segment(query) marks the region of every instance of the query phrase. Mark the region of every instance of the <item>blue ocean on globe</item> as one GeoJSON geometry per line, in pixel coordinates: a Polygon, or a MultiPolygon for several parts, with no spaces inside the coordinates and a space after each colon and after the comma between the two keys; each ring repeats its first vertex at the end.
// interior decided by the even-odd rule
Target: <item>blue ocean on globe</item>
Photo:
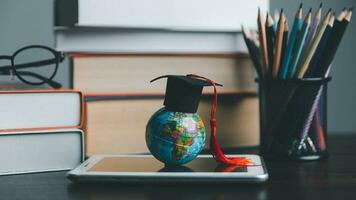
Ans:
{"type": "Polygon", "coordinates": [[[150,119],[146,128],[146,144],[153,156],[162,162],[168,165],[181,165],[189,162],[196,158],[205,145],[206,131],[201,117],[195,113],[191,113],[173,112],[163,108],[155,113],[150,119]]]}

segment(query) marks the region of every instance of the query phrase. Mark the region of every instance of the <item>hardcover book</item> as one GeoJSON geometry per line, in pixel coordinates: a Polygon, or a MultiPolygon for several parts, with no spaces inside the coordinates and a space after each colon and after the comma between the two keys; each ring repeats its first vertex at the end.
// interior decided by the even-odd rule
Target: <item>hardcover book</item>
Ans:
{"type": "MultiPolygon", "coordinates": [[[[205,54],[128,54],[115,54],[111,55],[95,54],[73,54],[73,88],[82,91],[87,95],[93,93],[109,94],[108,97],[117,94],[164,94],[165,81],[150,83],[153,78],[163,75],[170,74],[186,74],[193,73],[208,77],[224,85],[219,89],[219,93],[226,93],[255,92],[254,73],[250,59],[243,55],[205,54]]],[[[211,93],[213,88],[206,88],[203,93],[211,93]]]]}
{"type": "Polygon", "coordinates": [[[247,53],[247,49],[244,43],[242,33],[228,32],[229,33],[221,32],[190,32],[144,29],[134,30],[107,28],[97,28],[93,27],[81,28],[74,27],[74,28],[59,29],[55,30],[56,50],[66,52],[103,53],[152,53],[156,54],[165,53],[171,54],[182,53],[180,54],[189,53],[247,53]]]}
{"type": "Polygon", "coordinates": [[[159,29],[199,31],[239,31],[241,23],[250,28],[256,28],[256,18],[255,14],[258,8],[262,10],[268,10],[269,0],[251,0],[247,1],[225,0],[213,1],[215,0],[172,0],[168,1],[164,0],[103,0],[57,0],[55,6],[55,26],[69,26],[98,27],[159,29]]]}
{"type": "Polygon", "coordinates": [[[0,91],[0,132],[24,130],[35,130],[71,128],[79,128],[82,126],[84,113],[82,96],[81,92],[66,90],[26,90],[22,91],[0,91]]]}
{"type": "MultiPolygon", "coordinates": [[[[148,152],[145,141],[145,131],[147,123],[153,113],[163,106],[163,97],[159,95],[157,96],[143,96],[99,97],[86,97],[86,121],[84,128],[86,135],[86,148],[87,156],[98,154],[144,153],[148,152]]],[[[223,148],[231,148],[251,146],[257,146],[259,143],[259,129],[258,122],[259,118],[258,111],[258,99],[256,95],[251,93],[235,95],[220,95],[217,116],[218,125],[217,130],[219,141],[223,148]]],[[[199,106],[198,113],[203,119],[205,125],[207,136],[207,144],[206,148],[209,148],[210,129],[209,124],[211,104],[211,96],[204,96],[199,106]]]]}
{"type": "Polygon", "coordinates": [[[16,174],[25,173],[39,172],[56,171],[72,169],[81,163],[84,159],[84,134],[82,130],[78,129],[59,129],[57,130],[28,131],[8,132],[2,132],[0,135],[0,157],[1,161],[0,170],[0,175],[16,174]]]}

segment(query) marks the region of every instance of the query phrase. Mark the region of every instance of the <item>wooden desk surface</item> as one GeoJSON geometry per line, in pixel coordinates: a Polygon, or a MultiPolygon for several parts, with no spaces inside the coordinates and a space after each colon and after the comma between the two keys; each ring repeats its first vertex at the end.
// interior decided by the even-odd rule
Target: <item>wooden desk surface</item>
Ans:
{"type": "Polygon", "coordinates": [[[132,200],[139,199],[166,199],[170,200],[181,199],[224,199],[249,200],[286,199],[290,200],[295,199],[335,199],[339,200],[356,198],[356,135],[354,136],[343,136],[333,137],[329,139],[329,148],[331,155],[328,160],[313,162],[267,162],[267,166],[270,174],[270,178],[266,183],[260,184],[227,184],[223,185],[219,184],[187,185],[134,185],[112,184],[74,184],[67,180],[64,172],[42,173],[36,174],[5,176],[0,176],[0,199],[53,200],[58,199],[91,199],[89,200],[128,199],[132,200]]]}

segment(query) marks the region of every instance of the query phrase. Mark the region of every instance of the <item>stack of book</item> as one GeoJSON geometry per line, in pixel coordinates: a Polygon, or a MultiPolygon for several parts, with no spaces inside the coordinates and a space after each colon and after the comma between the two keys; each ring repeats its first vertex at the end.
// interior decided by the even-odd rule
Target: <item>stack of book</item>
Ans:
{"type": "MultiPolygon", "coordinates": [[[[139,1],[106,0],[105,4],[92,0],[78,0],[76,1],[56,1],[56,22],[55,33],[57,50],[67,52],[71,55],[72,88],[83,91],[86,99],[86,109],[85,124],[87,155],[99,154],[132,153],[148,152],[145,142],[145,127],[151,115],[162,106],[165,88],[165,81],[150,84],[150,80],[161,75],[174,74],[197,74],[208,77],[224,85],[219,91],[218,124],[218,137],[223,147],[229,148],[259,145],[258,102],[255,88],[253,67],[244,44],[240,28],[242,21],[248,28],[255,28],[255,17],[245,10],[257,10],[258,6],[267,9],[268,1],[251,1],[243,3],[237,1],[223,0],[218,7],[211,3],[199,0],[194,1],[182,0],[168,3],[162,0],[147,3],[139,1]],[[202,8],[201,4],[210,5],[211,9],[202,8]]],[[[212,90],[207,88],[204,92],[203,102],[198,111],[204,120],[208,120],[212,97],[212,90]]],[[[209,133],[208,121],[204,122],[209,133]]]]}
{"type": "Polygon", "coordinates": [[[81,129],[83,121],[83,104],[81,93],[72,91],[55,91],[47,90],[31,91],[28,90],[24,91],[0,91],[0,104],[2,105],[0,109],[0,158],[2,161],[0,168],[0,175],[36,172],[65,170],[73,168],[83,161],[84,157],[84,135],[81,129]]]}
{"type": "MultiPolygon", "coordinates": [[[[148,151],[145,142],[145,127],[151,115],[157,110],[162,107],[165,88],[164,84],[158,82],[150,84],[150,80],[163,74],[183,74],[194,73],[203,75],[224,83],[224,87],[219,88],[220,97],[218,114],[220,139],[224,147],[249,146],[258,144],[258,104],[255,92],[251,64],[247,57],[203,55],[143,55],[139,54],[131,55],[87,55],[73,56],[73,87],[85,92],[87,102],[86,106],[87,112],[85,129],[87,136],[87,155],[102,153],[139,153],[148,151]]],[[[198,112],[205,121],[209,119],[209,113],[211,105],[211,90],[205,88],[205,95],[198,112]]],[[[210,124],[206,121],[206,125],[210,124]]]]}

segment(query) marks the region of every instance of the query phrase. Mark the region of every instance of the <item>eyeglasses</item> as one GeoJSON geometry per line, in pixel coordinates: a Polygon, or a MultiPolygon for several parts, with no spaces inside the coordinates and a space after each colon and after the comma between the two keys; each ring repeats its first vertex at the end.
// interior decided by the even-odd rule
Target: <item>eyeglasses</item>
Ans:
{"type": "Polygon", "coordinates": [[[11,65],[4,66],[0,66],[0,74],[5,75],[14,75],[20,80],[25,83],[32,85],[36,85],[47,84],[54,88],[59,88],[63,86],[61,84],[53,80],[57,72],[58,68],[58,64],[64,60],[64,55],[60,52],[48,47],[40,45],[31,45],[22,48],[16,51],[12,56],[4,55],[0,55],[0,60],[9,60],[11,63],[11,65]]]}

